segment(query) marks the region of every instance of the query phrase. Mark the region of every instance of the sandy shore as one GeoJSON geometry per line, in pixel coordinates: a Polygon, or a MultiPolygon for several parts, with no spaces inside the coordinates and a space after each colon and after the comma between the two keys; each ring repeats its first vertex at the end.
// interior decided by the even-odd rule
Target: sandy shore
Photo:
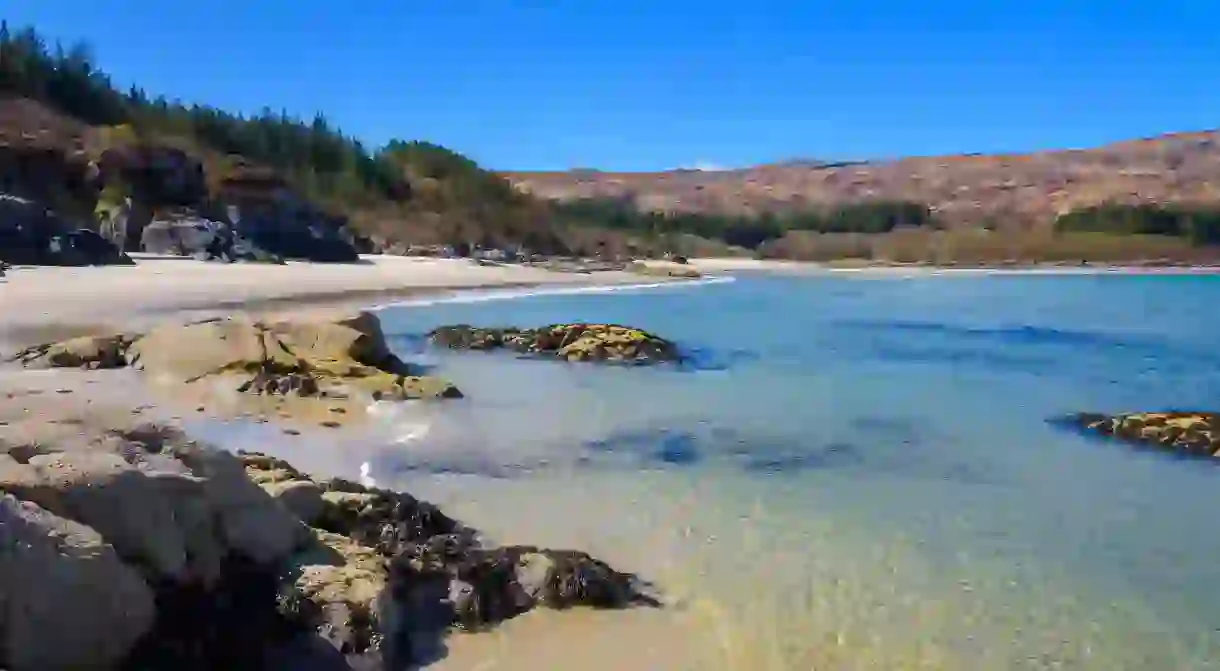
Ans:
{"type": "Polygon", "coordinates": [[[450,291],[544,285],[573,285],[644,284],[667,280],[618,271],[589,274],[562,273],[521,266],[481,266],[465,260],[366,255],[359,264],[290,263],[284,266],[252,264],[218,264],[185,259],[137,256],[136,267],[17,267],[0,280],[4,317],[0,325],[0,341],[25,344],[83,331],[139,328],[172,315],[208,316],[233,312],[295,314],[310,308],[348,309],[417,296],[450,291]]]}
{"type": "MultiPolygon", "coordinates": [[[[212,314],[242,313],[300,317],[450,291],[545,285],[599,285],[654,284],[667,279],[620,272],[568,274],[523,267],[484,267],[464,261],[367,256],[365,263],[349,265],[290,264],[286,266],[224,265],[181,259],[139,258],[135,267],[61,268],[15,268],[0,282],[5,318],[0,324],[0,350],[7,354],[13,345],[47,341],[80,333],[141,330],[155,322],[212,314]]],[[[243,440],[223,440],[226,448],[253,447],[282,455],[308,470],[349,477],[371,444],[385,444],[375,426],[356,425],[339,430],[319,429],[317,423],[282,420],[282,408],[268,408],[245,421],[230,425],[237,413],[203,392],[167,394],[133,371],[24,370],[14,364],[3,364],[0,375],[0,437],[45,441],[81,431],[80,422],[109,427],[148,421],[167,422],[192,430],[205,426],[238,428],[237,435],[259,437],[257,445],[242,445],[243,440]]],[[[499,669],[556,668],[577,657],[589,669],[646,668],[710,668],[705,664],[691,665],[692,659],[719,651],[684,608],[625,612],[538,612],[511,622],[489,634],[449,637],[447,655],[434,669],[499,669]]],[[[531,537],[509,533],[510,539],[529,543],[531,537]]]]}

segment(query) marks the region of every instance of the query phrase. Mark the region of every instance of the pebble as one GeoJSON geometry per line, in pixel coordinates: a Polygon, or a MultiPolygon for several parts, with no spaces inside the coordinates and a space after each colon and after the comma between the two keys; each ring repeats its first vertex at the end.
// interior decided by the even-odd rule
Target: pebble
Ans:
{"type": "Polygon", "coordinates": [[[340,422],[330,421],[325,421],[320,423],[321,426],[328,428],[340,428],[341,426],[340,422]]]}
{"type": "Polygon", "coordinates": [[[288,435],[297,436],[301,435],[301,431],[294,429],[283,429],[283,433],[288,435]]]}

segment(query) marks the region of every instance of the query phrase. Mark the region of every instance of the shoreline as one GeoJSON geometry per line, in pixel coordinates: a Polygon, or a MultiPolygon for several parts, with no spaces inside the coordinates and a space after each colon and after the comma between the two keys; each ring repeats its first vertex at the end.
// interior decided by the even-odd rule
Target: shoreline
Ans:
{"type": "Polygon", "coordinates": [[[942,275],[1102,275],[1119,274],[1142,275],[1220,275],[1220,266],[1206,265],[1150,265],[1116,264],[1066,265],[1051,263],[1043,263],[1012,265],[911,265],[877,263],[843,264],[839,263],[769,259],[707,257],[690,259],[690,265],[703,273],[748,272],[763,272],[793,274],[825,274],[906,275],[919,276],[942,275]]]}
{"type": "Polygon", "coordinates": [[[14,267],[0,283],[7,318],[0,326],[0,348],[7,349],[80,335],[142,329],[173,319],[198,319],[235,314],[282,319],[290,317],[306,318],[364,309],[375,310],[427,297],[442,297],[478,292],[549,287],[591,288],[639,285],[643,287],[690,280],[643,275],[622,271],[566,273],[521,266],[481,266],[464,260],[370,255],[357,264],[290,263],[283,266],[203,262],[190,259],[138,256],[136,267],[14,267]]]}

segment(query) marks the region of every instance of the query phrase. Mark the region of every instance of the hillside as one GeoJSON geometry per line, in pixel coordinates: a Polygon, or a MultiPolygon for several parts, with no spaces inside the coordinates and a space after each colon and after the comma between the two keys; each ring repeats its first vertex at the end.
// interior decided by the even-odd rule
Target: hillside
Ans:
{"type": "Polygon", "coordinates": [[[1073,210],[1108,202],[1202,205],[1220,203],[1220,131],[1175,134],[1112,144],[1093,149],[1036,152],[1024,154],[939,156],[821,166],[788,163],[714,172],[688,170],[648,173],[613,173],[584,170],[564,173],[509,172],[504,174],[522,190],[548,199],[629,198],[641,209],[738,215],[829,207],[872,200],[926,203],[935,216],[953,227],[993,225],[1002,229],[1025,229],[1053,224],[1056,217],[1073,210]]]}
{"type": "Polygon", "coordinates": [[[515,191],[507,181],[453,151],[428,142],[396,140],[382,147],[368,148],[318,114],[309,120],[266,109],[256,114],[235,113],[205,105],[171,101],[135,87],[122,92],[93,60],[86,45],[52,46],[33,28],[14,30],[0,21],[0,191],[7,209],[0,226],[0,258],[20,262],[50,262],[45,249],[64,245],[52,240],[82,228],[96,231],[127,251],[164,251],[239,258],[309,258],[315,260],[353,259],[355,251],[405,251],[412,245],[526,246],[547,253],[567,251],[568,243],[553,224],[548,204],[515,191]],[[230,243],[217,253],[217,237],[242,238],[239,252],[230,243]]]}

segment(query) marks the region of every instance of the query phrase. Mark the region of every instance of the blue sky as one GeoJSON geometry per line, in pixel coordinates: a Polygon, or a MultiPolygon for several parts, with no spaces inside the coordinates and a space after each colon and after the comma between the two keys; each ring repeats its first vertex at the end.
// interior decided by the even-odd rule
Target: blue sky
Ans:
{"type": "Polygon", "coordinates": [[[696,165],[738,166],[800,157],[830,159],[1088,146],[1118,139],[1220,126],[1220,3],[1203,0],[1150,0],[820,1],[566,0],[363,0],[349,3],[273,0],[114,0],[102,6],[74,0],[6,0],[0,14],[16,25],[32,24],[52,38],[89,41],[102,65],[122,84],[138,83],[151,92],[250,112],[268,106],[308,116],[320,110],[348,132],[374,144],[396,137],[437,141],[496,169],[567,169],[649,170],[696,165]]]}

